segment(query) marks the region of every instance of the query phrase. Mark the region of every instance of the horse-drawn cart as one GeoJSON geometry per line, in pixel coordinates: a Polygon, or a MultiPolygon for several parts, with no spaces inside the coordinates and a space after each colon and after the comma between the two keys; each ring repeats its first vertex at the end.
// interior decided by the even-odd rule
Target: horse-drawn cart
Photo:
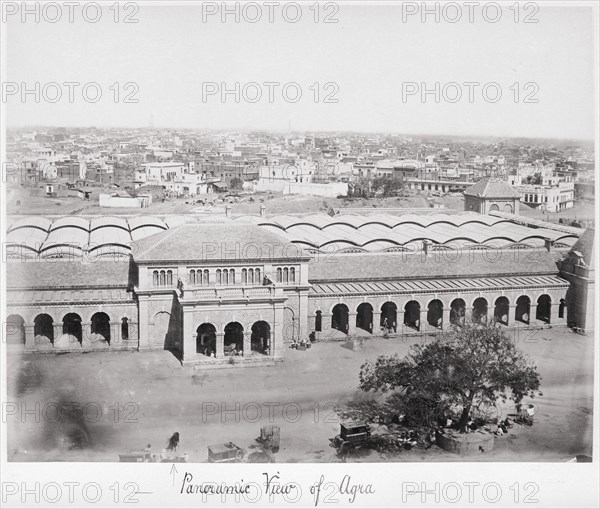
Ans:
{"type": "Polygon", "coordinates": [[[228,442],[223,444],[217,444],[208,446],[208,463],[227,463],[240,462],[244,459],[245,452],[242,448],[236,445],[232,442],[228,442]]]}

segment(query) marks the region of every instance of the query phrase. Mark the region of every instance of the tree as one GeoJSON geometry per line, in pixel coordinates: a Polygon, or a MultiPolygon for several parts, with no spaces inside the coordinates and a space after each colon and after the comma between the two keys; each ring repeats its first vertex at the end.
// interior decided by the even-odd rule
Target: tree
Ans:
{"type": "Polygon", "coordinates": [[[235,177],[230,180],[229,187],[233,190],[238,190],[242,189],[243,185],[243,181],[239,178],[235,177]]]}
{"type": "Polygon", "coordinates": [[[365,391],[371,390],[385,392],[399,390],[393,397],[398,410],[410,417],[409,413],[416,413],[421,423],[431,424],[444,415],[447,409],[457,410],[460,414],[458,427],[461,432],[466,431],[472,410],[483,404],[492,405],[500,398],[505,402],[508,398],[518,404],[525,396],[534,397],[534,391],[539,390],[541,379],[536,367],[525,355],[517,350],[514,344],[501,328],[493,322],[489,324],[466,323],[462,328],[457,327],[427,345],[413,345],[406,357],[401,358],[397,355],[378,357],[375,363],[367,362],[360,367],[360,388],[365,391]]]}

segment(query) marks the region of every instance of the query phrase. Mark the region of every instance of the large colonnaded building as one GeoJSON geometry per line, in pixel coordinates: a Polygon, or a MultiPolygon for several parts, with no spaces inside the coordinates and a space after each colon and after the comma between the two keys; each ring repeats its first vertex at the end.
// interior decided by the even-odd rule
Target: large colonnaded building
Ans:
{"type": "Polygon", "coordinates": [[[524,218],[500,211],[390,215],[381,213],[266,217],[262,208],[260,216],[231,217],[198,215],[158,217],[15,217],[7,233],[7,339],[11,350],[31,352],[107,350],[170,350],[186,364],[212,366],[282,360],[287,343],[303,339],[331,340],[378,334],[385,326],[392,335],[431,333],[468,320],[495,320],[507,327],[571,326],[590,331],[594,321],[594,232],[524,218]]]}

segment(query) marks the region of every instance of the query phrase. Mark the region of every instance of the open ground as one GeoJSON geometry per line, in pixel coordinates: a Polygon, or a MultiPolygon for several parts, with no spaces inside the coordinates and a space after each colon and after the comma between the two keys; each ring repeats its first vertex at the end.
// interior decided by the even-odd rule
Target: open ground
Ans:
{"type": "MultiPolygon", "coordinates": [[[[333,409],[334,405],[367,397],[358,387],[358,374],[361,364],[382,354],[406,354],[412,343],[433,340],[427,336],[394,339],[368,338],[357,348],[352,348],[351,342],[316,343],[307,351],[286,350],[285,361],[274,366],[236,368],[204,371],[182,366],[169,352],[104,352],[10,356],[9,401],[13,403],[7,416],[10,449],[7,456],[13,461],[118,461],[118,452],[144,448],[149,442],[158,454],[176,430],[182,438],[178,452],[187,452],[192,462],[207,462],[207,445],[231,441],[248,450],[264,424],[275,424],[281,426],[281,449],[276,455],[276,462],[340,462],[328,441],[339,432],[339,420],[333,409]],[[85,426],[90,445],[82,449],[67,449],[61,440],[70,425],[57,422],[56,404],[60,401],[85,409],[85,426]]],[[[536,421],[532,427],[515,426],[506,436],[497,437],[494,450],[471,458],[477,461],[564,461],[578,454],[592,455],[593,367],[594,337],[575,334],[563,327],[513,333],[517,345],[535,361],[542,376],[542,396],[536,399],[536,421]]],[[[434,447],[427,450],[417,448],[391,455],[372,451],[348,461],[455,461],[465,459],[434,447]]],[[[511,413],[508,402],[501,413],[511,413]]]]}

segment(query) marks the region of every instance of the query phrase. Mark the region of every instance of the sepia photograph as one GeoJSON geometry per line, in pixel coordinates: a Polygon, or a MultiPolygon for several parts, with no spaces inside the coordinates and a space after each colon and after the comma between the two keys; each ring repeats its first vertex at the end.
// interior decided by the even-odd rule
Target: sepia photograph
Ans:
{"type": "Polygon", "coordinates": [[[2,505],[6,507],[271,507],[598,507],[598,355],[596,317],[596,174],[598,167],[598,2],[431,2],[371,1],[225,2],[175,1],[1,2],[2,326],[2,505]]]}

